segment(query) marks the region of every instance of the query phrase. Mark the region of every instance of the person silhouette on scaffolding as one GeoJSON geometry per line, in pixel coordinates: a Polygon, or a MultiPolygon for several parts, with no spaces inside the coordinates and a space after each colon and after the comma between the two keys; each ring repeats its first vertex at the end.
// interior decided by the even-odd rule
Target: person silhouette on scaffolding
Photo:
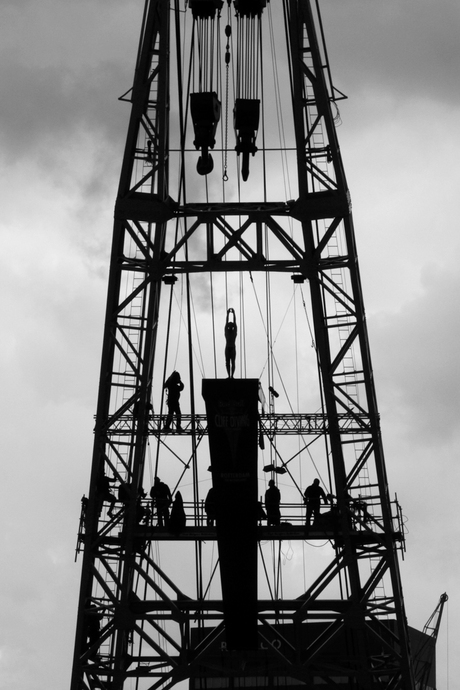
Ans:
{"type": "Polygon", "coordinates": [[[173,418],[175,415],[177,431],[182,431],[181,422],[181,410],[179,401],[181,392],[184,388],[184,385],[181,379],[179,372],[173,370],[173,372],[164,384],[163,388],[167,390],[167,401],[168,413],[163,431],[168,432],[170,429],[173,418]]]}
{"type": "Polygon", "coordinates": [[[236,350],[237,327],[235,319],[235,312],[233,308],[229,308],[227,311],[227,317],[224,331],[226,343],[225,350],[225,361],[227,373],[229,378],[233,378],[235,370],[236,350]]]}

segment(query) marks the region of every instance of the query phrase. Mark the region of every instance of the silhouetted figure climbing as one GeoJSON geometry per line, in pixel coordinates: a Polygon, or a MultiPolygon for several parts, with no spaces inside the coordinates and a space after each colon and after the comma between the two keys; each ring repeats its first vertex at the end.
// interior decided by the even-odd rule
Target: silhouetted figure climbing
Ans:
{"type": "Polygon", "coordinates": [[[207,518],[207,526],[213,526],[216,518],[216,509],[215,490],[212,486],[208,492],[206,497],[204,506],[207,518]]]}
{"type": "Polygon", "coordinates": [[[112,517],[113,513],[114,505],[117,499],[110,491],[110,484],[116,481],[114,478],[110,478],[103,474],[98,478],[97,487],[98,511],[100,515],[104,501],[109,503],[110,505],[108,512],[109,517],[112,517]]]}
{"type": "Polygon", "coordinates": [[[229,378],[233,378],[235,370],[236,348],[237,326],[235,320],[235,312],[233,308],[229,308],[227,311],[227,316],[224,331],[226,343],[225,350],[225,361],[227,373],[229,378]]]}
{"type": "Polygon", "coordinates": [[[267,525],[279,526],[280,522],[280,492],[272,478],[269,482],[269,487],[265,493],[265,506],[267,517],[267,525]]]}
{"type": "Polygon", "coordinates": [[[181,411],[179,403],[180,393],[184,389],[184,385],[181,379],[179,372],[173,370],[173,372],[164,384],[163,388],[167,390],[167,399],[168,413],[163,431],[168,431],[170,428],[174,414],[176,417],[176,426],[178,431],[182,431],[181,422],[181,411]]]}
{"type": "Polygon", "coordinates": [[[305,532],[308,533],[311,522],[311,518],[313,515],[313,523],[320,517],[320,510],[321,498],[325,504],[328,502],[327,496],[321,486],[318,478],[316,478],[313,483],[304,491],[304,498],[307,508],[305,532]]]}
{"type": "Polygon", "coordinates": [[[170,532],[177,535],[181,533],[185,529],[186,523],[186,516],[183,504],[183,500],[180,491],[177,491],[175,495],[174,501],[171,510],[171,514],[169,519],[168,528],[170,532]]]}
{"type": "MultiPolygon", "coordinates": [[[[97,644],[100,636],[101,622],[103,618],[103,611],[88,599],[85,601],[84,624],[84,635],[86,639],[86,651],[87,651],[97,644]]],[[[93,650],[90,654],[89,658],[94,659],[98,657],[98,650],[93,650]]]]}
{"type": "Polygon", "coordinates": [[[152,499],[152,510],[156,512],[159,527],[167,526],[169,519],[169,507],[173,501],[169,487],[156,476],[153,486],[150,491],[150,496],[152,499]]]}
{"type": "Polygon", "coordinates": [[[132,487],[131,483],[121,482],[121,483],[118,489],[118,498],[122,503],[127,504],[129,503],[131,497],[132,487]]]}
{"type": "Polygon", "coordinates": [[[348,491],[345,491],[345,498],[348,505],[349,511],[351,516],[354,523],[354,527],[356,528],[360,526],[365,529],[367,527],[367,523],[373,518],[368,511],[366,502],[359,495],[359,499],[353,499],[351,495],[348,491]]]}

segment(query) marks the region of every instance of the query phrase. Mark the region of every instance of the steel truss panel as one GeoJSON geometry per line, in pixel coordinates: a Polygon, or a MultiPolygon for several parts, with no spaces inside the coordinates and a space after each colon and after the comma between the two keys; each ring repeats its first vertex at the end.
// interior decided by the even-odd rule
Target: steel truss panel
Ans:
{"type": "MultiPolygon", "coordinates": [[[[397,552],[405,544],[399,506],[389,498],[349,196],[334,124],[334,111],[338,93],[332,85],[317,5],[311,0],[267,1],[257,13],[229,5],[228,25],[257,23],[257,36],[263,36],[271,11],[285,28],[284,83],[290,107],[290,140],[277,150],[296,179],[293,199],[267,176],[270,155],[270,104],[263,112],[256,146],[252,144],[247,188],[223,195],[209,172],[203,193],[194,182],[196,158],[187,100],[201,78],[202,36],[225,16],[226,7],[207,5],[204,19],[178,1],[146,0],[133,88],[123,97],[132,105],[116,207],[90,487],[80,522],[79,547],[83,549],[82,575],[71,690],[161,689],[189,681],[191,687],[212,687],[216,676],[235,685],[267,684],[318,685],[331,688],[415,690],[397,552]],[[206,415],[199,395],[201,376],[196,370],[192,332],[200,332],[192,296],[204,293],[204,281],[247,279],[246,287],[272,281],[278,297],[292,287],[304,298],[303,287],[308,288],[313,357],[319,373],[318,406],[310,412],[276,411],[274,393],[260,406],[259,447],[271,460],[264,470],[287,479],[283,490],[298,497],[281,504],[287,521],[276,527],[260,525],[257,533],[260,583],[257,610],[258,649],[246,652],[227,649],[214,528],[206,524],[202,486],[210,482],[206,415]],[[188,340],[189,412],[183,415],[181,434],[164,429],[163,392],[170,335],[183,317],[188,340]],[[143,493],[154,446],[154,474],[166,473],[184,493],[187,527],[176,534],[154,524],[149,498],[143,493]],[[306,534],[302,509],[302,471],[310,457],[327,477],[331,506],[306,534]],[[314,562],[313,551],[289,584],[287,596],[279,583],[284,549],[313,543],[328,548],[328,561],[314,562]],[[177,281],[182,287],[187,314],[171,319],[177,281]]],[[[225,123],[214,154],[222,157],[224,184],[232,174],[240,182],[240,149],[228,143],[229,106],[225,101],[225,66],[239,61],[229,33],[221,31],[222,71],[217,83],[225,123]]],[[[266,390],[272,390],[277,363],[267,365],[266,390]]],[[[311,379],[301,372],[290,382],[311,388],[311,379]]],[[[266,339],[271,357],[277,340],[267,325],[266,339]]],[[[252,350],[259,350],[256,331],[252,350]]]]}

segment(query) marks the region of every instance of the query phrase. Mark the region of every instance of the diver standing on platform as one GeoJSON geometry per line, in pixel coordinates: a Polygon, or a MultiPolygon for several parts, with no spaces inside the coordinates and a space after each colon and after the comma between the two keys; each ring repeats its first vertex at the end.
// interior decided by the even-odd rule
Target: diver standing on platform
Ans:
{"type": "Polygon", "coordinates": [[[225,350],[225,361],[227,373],[229,378],[233,378],[235,370],[236,350],[237,327],[235,319],[235,312],[233,308],[229,308],[227,311],[227,317],[224,331],[226,343],[225,350]]]}

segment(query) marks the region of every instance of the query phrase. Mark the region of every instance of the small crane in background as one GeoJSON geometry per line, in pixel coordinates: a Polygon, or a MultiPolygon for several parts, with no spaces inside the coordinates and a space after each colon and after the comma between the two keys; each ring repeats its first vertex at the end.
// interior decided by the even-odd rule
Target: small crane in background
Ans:
{"type": "Polygon", "coordinates": [[[432,671],[435,658],[436,643],[440,627],[444,606],[448,599],[447,593],[442,594],[436,607],[423,628],[423,635],[414,653],[414,670],[417,690],[429,690],[433,688],[432,671]]]}

